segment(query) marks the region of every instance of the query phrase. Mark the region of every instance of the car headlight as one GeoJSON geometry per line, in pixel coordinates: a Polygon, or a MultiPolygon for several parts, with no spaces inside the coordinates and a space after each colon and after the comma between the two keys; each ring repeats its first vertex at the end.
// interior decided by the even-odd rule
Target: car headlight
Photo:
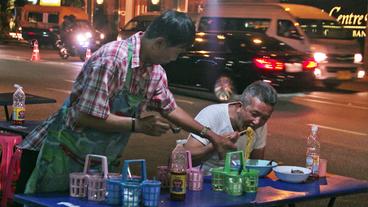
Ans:
{"type": "Polygon", "coordinates": [[[86,41],[86,37],[82,34],[77,34],[76,38],[78,42],[82,42],[86,41]]]}
{"type": "Polygon", "coordinates": [[[355,54],[354,55],[354,63],[361,63],[363,59],[363,57],[361,53],[357,53],[355,54]]]}
{"type": "Polygon", "coordinates": [[[104,39],[105,37],[105,36],[102,32],[100,35],[100,39],[104,39]]]}
{"type": "Polygon", "coordinates": [[[314,56],[315,61],[319,63],[325,61],[327,59],[327,55],[325,53],[319,52],[315,52],[313,56],[314,56]]]}
{"type": "Polygon", "coordinates": [[[86,32],[85,35],[85,37],[90,38],[92,37],[92,34],[90,32],[86,32]]]}
{"type": "Polygon", "coordinates": [[[359,78],[360,79],[365,77],[365,71],[363,70],[359,70],[357,74],[357,78],[359,78]]]}

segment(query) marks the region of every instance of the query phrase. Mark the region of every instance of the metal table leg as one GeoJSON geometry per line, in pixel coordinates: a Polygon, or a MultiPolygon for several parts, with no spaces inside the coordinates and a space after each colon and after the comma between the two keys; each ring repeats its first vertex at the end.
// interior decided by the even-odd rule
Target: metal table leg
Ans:
{"type": "Polygon", "coordinates": [[[330,197],[330,200],[328,204],[328,207],[333,207],[336,199],[336,197],[332,197],[331,199],[330,197]]]}
{"type": "Polygon", "coordinates": [[[6,119],[6,121],[10,121],[10,118],[7,106],[5,105],[4,104],[4,108],[6,119]]]}

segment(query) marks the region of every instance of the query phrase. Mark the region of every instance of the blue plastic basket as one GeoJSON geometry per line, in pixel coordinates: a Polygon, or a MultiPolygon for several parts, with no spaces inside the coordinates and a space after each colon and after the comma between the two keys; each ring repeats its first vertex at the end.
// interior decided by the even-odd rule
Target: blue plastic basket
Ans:
{"type": "Polygon", "coordinates": [[[123,207],[131,207],[140,206],[141,201],[142,189],[142,182],[147,179],[146,169],[146,165],[145,160],[141,159],[139,160],[126,160],[124,161],[124,165],[122,171],[121,194],[121,203],[123,207]],[[141,175],[140,177],[132,176],[130,175],[129,166],[129,165],[133,163],[139,163],[141,166],[140,171],[141,169],[141,175]]]}

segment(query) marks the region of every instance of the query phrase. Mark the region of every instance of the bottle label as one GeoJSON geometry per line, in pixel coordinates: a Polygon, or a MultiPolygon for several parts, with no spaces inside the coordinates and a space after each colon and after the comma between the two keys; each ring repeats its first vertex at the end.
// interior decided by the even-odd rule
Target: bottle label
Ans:
{"type": "Polygon", "coordinates": [[[175,194],[185,194],[186,192],[186,174],[185,172],[183,173],[171,173],[170,180],[170,193],[175,194]]]}
{"type": "Polygon", "coordinates": [[[306,159],[306,168],[311,169],[312,171],[313,161],[313,157],[311,156],[307,156],[306,159]]]}
{"type": "Polygon", "coordinates": [[[23,107],[14,107],[13,110],[13,120],[18,121],[23,121],[25,118],[25,108],[23,107]]]}
{"type": "Polygon", "coordinates": [[[316,155],[314,156],[313,157],[313,163],[312,167],[311,171],[312,169],[312,174],[318,174],[319,164],[319,157],[320,156],[316,155]]]}

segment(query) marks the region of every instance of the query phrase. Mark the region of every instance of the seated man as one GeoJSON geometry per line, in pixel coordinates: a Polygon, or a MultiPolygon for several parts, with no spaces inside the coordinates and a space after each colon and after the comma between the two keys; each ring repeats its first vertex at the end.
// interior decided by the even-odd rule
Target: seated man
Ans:
{"type": "MultiPolygon", "coordinates": [[[[214,104],[206,107],[199,112],[195,119],[203,125],[208,127],[216,133],[220,134],[236,143],[238,150],[243,150],[246,158],[259,159],[263,159],[266,142],[267,132],[267,127],[266,122],[270,117],[277,102],[277,93],[274,88],[267,83],[260,81],[256,81],[247,87],[243,92],[239,101],[230,103],[214,104]],[[245,134],[239,132],[246,130],[245,134]]],[[[215,152],[213,145],[210,141],[195,134],[189,134],[185,148],[191,152],[192,156],[192,160],[194,165],[202,164],[206,176],[210,168],[224,166],[223,161],[219,159],[215,152]]]]}

